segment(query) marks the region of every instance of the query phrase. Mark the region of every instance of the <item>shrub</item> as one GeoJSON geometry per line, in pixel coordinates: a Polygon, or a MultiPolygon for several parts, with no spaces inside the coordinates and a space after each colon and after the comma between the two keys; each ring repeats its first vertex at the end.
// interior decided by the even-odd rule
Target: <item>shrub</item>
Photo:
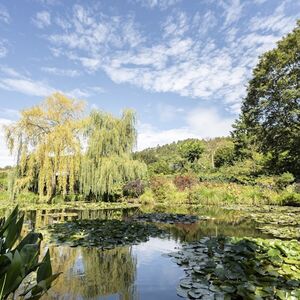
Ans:
{"type": "Polygon", "coordinates": [[[275,183],[277,188],[282,189],[283,189],[289,185],[294,182],[295,178],[292,173],[286,172],[280,175],[280,176],[276,178],[276,182],[275,183]]]}
{"type": "Polygon", "coordinates": [[[293,206],[300,207],[300,195],[299,193],[289,192],[284,192],[280,197],[280,201],[282,205],[287,206],[293,206]]]}
{"type": "Polygon", "coordinates": [[[161,176],[157,176],[150,179],[150,187],[154,195],[156,201],[161,202],[165,201],[169,192],[170,188],[170,184],[167,178],[161,176]]]}
{"type": "Polygon", "coordinates": [[[176,186],[179,191],[184,191],[185,189],[189,189],[196,184],[198,180],[197,179],[194,175],[190,174],[186,174],[184,175],[178,175],[174,178],[173,182],[175,186],[176,186]]]}
{"type": "Polygon", "coordinates": [[[127,197],[137,198],[138,197],[144,193],[145,187],[143,182],[139,179],[137,180],[131,181],[125,184],[123,188],[123,195],[127,197]]]}
{"type": "Polygon", "coordinates": [[[144,193],[139,197],[139,201],[143,204],[151,204],[155,203],[155,201],[153,193],[149,188],[146,188],[144,193]]]}
{"type": "Polygon", "coordinates": [[[234,146],[233,143],[229,143],[231,144],[224,145],[224,146],[217,149],[214,156],[214,161],[215,167],[220,168],[218,167],[233,165],[235,158],[234,146]]]}
{"type": "Polygon", "coordinates": [[[0,222],[0,266],[1,264],[0,273],[0,299],[6,299],[10,297],[15,300],[15,293],[20,286],[22,286],[22,295],[26,299],[39,299],[50,288],[52,283],[60,274],[52,274],[52,269],[50,259],[49,249],[41,262],[38,261],[40,252],[40,245],[42,238],[42,234],[31,232],[28,234],[19,242],[23,225],[24,216],[18,217],[18,208],[16,207],[6,221],[3,218],[0,222]],[[37,272],[36,283],[28,285],[24,285],[24,281],[27,276],[33,272],[37,272]]]}

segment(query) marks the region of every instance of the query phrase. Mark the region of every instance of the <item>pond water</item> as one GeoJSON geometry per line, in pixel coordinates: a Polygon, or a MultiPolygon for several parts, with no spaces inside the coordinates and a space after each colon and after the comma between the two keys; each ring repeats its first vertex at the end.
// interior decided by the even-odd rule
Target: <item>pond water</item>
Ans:
{"type": "MultiPolygon", "coordinates": [[[[191,211],[191,208],[185,208],[182,212],[210,216],[210,220],[202,220],[193,224],[161,225],[171,233],[167,236],[158,238],[151,238],[146,242],[137,245],[120,247],[103,251],[96,248],[60,246],[49,246],[50,250],[54,272],[63,272],[49,292],[43,299],[120,299],[124,300],[131,299],[161,299],[165,300],[172,299],[183,299],[176,295],[176,287],[180,279],[184,277],[184,270],[171,260],[166,254],[180,248],[183,243],[197,240],[201,237],[221,235],[230,236],[263,236],[255,227],[254,223],[247,219],[242,212],[219,209],[203,209],[191,211]]],[[[130,210],[108,211],[98,210],[89,211],[75,210],[29,211],[25,213],[28,227],[38,230],[48,224],[75,219],[116,218],[120,219],[127,218],[137,213],[136,209],[130,210]]],[[[168,208],[173,211],[177,209],[168,208]]]]}

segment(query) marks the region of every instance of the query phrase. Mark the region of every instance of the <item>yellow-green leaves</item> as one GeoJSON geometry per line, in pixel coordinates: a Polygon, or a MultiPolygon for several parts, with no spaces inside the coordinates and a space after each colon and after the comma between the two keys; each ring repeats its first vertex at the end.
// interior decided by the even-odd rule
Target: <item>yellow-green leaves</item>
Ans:
{"type": "Polygon", "coordinates": [[[48,200],[56,193],[61,193],[65,195],[67,192],[67,186],[72,191],[79,174],[80,166],[81,148],[81,144],[79,132],[82,127],[82,115],[85,103],[69,99],[65,96],[59,93],[55,93],[48,98],[42,103],[29,109],[22,111],[20,120],[16,124],[6,127],[7,142],[11,150],[16,152],[17,156],[18,172],[15,184],[17,191],[26,188],[30,188],[39,193],[41,199],[48,200]]]}

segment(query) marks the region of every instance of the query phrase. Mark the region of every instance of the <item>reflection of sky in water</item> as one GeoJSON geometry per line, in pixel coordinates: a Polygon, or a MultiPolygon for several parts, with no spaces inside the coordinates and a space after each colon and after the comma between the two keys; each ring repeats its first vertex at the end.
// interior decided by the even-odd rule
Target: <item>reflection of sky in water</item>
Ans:
{"type": "Polygon", "coordinates": [[[175,247],[179,247],[181,245],[174,241],[157,238],[149,238],[151,239],[147,242],[133,247],[133,255],[135,255],[137,259],[137,276],[135,284],[137,288],[138,299],[180,299],[176,294],[176,287],[180,279],[184,274],[182,269],[181,269],[168,258],[162,256],[163,253],[167,253],[173,251],[175,247]]]}

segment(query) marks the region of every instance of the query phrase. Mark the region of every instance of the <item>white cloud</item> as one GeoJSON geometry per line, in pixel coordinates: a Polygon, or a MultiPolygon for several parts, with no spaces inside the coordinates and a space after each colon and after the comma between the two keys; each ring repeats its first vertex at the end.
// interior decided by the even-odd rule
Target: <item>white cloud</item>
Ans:
{"type": "Polygon", "coordinates": [[[228,1],[222,0],[220,3],[224,10],[225,21],[224,25],[227,26],[232,24],[236,22],[241,18],[242,14],[243,5],[240,2],[240,0],[226,0],[228,1]]]}
{"type": "Polygon", "coordinates": [[[253,0],[254,2],[254,3],[258,4],[262,4],[266,2],[268,0],[253,0]]]}
{"type": "Polygon", "coordinates": [[[94,86],[87,88],[96,94],[101,94],[105,93],[105,89],[99,86],[94,86]]]}
{"type": "Polygon", "coordinates": [[[4,41],[2,40],[0,40],[0,58],[2,58],[6,57],[7,53],[8,53],[8,49],[7,49],[4,41]]]}
{"type": "Polygon", "coordinates": [[[39,28],[42,29],[46,27],[51,25],[51,16],[49,12],[47,11],[39,11],[41,12],[37,12],[36,16],[32,20],[35,25],[39,28]]]}
{"type": "Polygon", "coordinates": [[[156,128],[149,124],[140,124],[138,128],[137,145],[137,150],[142,150],[146,148],[153,147],[160,145],[166,144],[171,142],[185,139],[190,138],[198,138],[198,136],[188,128],[182,127],[184,128],[177,128],[166,130],[160,130],[156,128]]]}
{"type": "Polygon", "coordinates": [[[25,94],[25,95],[36,96],[40,96],[44,97],[49,95],[55,91],[52,87],[48,86],[46,83],[39,81],[34,81],[30,79],[8,78],[3,78],[1,79],[0,80],[0,88],[11,91],[19,92],[25,94]]]}
{"type": "MultiPolygon", "coordinates": [[[[19,72],[12,68],[5,66],[0,66],[0,89],[21,93],[26,95],[43,97],[48,96],[54,92],[59,91],[73,98],[87,98],[93,95],[98,94],[106,92],[102,87],[98,86],[89,86],[85,88],[77,88],[70,90],[61,90],[53,87],[47,84],[46,82],[33,80],[33,79],[23,75],[19,72]]],[[[50,73],[55,72],[55,74],[69,76],[75,76],[74,72],[72,72],[76,70],[64,70],[54,68],[50,70],[50,73]]],[[[48,69],[45,71],[49,71],[48,69]]]]}
{"type": "MultiPolygon", "coordinates": [[[[257,62],[259,55],[275,46],[280,37],[289,31],[295,20],[295,15],[289,17],[285,16],[284,4],[279,5],[272,14],[265,16],[257,15],[255,19],[244,18],[243,11],[244,7],[248,7],[249,3],[233,0],[228,1],[220,0],[217,5],[223,9],[223,13],[217,19],[215,12],[211,8],[203,13],[199,11],[193,14],[177,10],[172,10],[172,14],[167,14],[165,21],[161,23],[160,34],[154,38],[144,34],[131,15],[127,18],[117,16],[109,17],[98,11],[78,5],[74,6],[73,13],[66,21],[68,25],[59,26],[60,32],[50,36],[49,40],[55,47],[53,51],[55,56],[65,56],[74,61],[80,63],[89,72],[104,71],[110,79],[117,83],[129,83],[149,91],[160,92],[171,92],[184,96],[204,100],[222,101],[229,111],[235,112],[239,111],[239,105],[246,92],[246,85],[251,75],[251,71],[257,62]]],[[[146,3],[151,8],[158,7],[162,2],[153,0],[146,3]]]]}
{"type": "Polygon", "coordinates": [[[257,16],[253,17],[250,21],[250,27],[252,31],[259,31],[257,30],[264,32],[274,32],[282,36],[293,29],[295,25],[295,17],[298,18],[300,17],[300,12],[295,16],[290,16],[285,13],[285,8],[286,2],[282,2],[275,10],[275,12],[271,15],[264,15],[260,14],[257,16]]]}
{"type": "Polygon", "coordinates": [[[73,98],[87,98],[91,96],[91,93],[89,91],[77,88],[74,89],[66,92],[67,95],[73,98]]]}
{"type": "Polygon", "coordinates": [[[198,109],[188,112],[185,116],[186,125],[182,127],[163,130],[156,128],[149,124],[138,123],[138,128],[137,149],[140,150],[147,148],[165,144],[189,138],[200,138],[198,139],[211,138],[221,136],[228,136],[232,128],[231,125],[233,122],[234,117],[222,117],[215,109],[208,109],[198,108],[198,109]]]}
{"type": "Polygon", "coordinates": [[[218,112],[214,109],[197,109],[190,112],[187,116],[187,123],[191,129],[192,128],[194,132],[197,132],[200,137],[205,138],[211,138],[221,136],[227,136],[232,128],[232,125],[234,118],[228,118],[220,116],[218,112]]]}
{"type": "Polygon", "coordinates": [[[11,19],[10,15],[7,9],[1,4],[0,5],[0,21],[1,21],[8,24],[10,23],[11,19]]]}
{"type": "MultiPolygon", "coordinates": [[[[0,64],[0,71],[4,74],[12,77],[16,77],[23,78],[23,76],[18,72],[14,69],[10,67],[5,66],[1,66],[0,64]]],[[[3,75],[2,76],[3,78],[3,75]]]]}
{"type": "Polygon", "coordinates": [[[136,3],[138,3],[147,8],[154,9],[154,8],[158,8],[162,10],[164,10],[172,6],[181,2],[181,0],[135,0],[136,3]]]}
{"type": "Polygon", "coordinates": [[[14,159],[12,155],[10,154],[6,144],[5,137],[4,129],[3,127],[4,125],[8,125],[12,123],[12,121],[8,119],[4,118],[0,118],[0,167],[4,167],[9,165],[13,165],[14,163],[14,159]]]}
{"type": "MultiPolygon", "coordinates": [[[[72,25],[72,30],[65,30],[65,34],[54,34],[49,36],[49,41],[60,46],[65,46],[70,49],[78,49],[86,51],[93,55],[102,53],[102,55],[107,54],[110,47],[121,48],[125,46],[130,47],[135,47],[140,44],[143,40],[133,21],[130,17],[124,18],[116,16],[107,16],[101,13],[96,19],[94,16],[94,12],[91,8],[87,9],[80,5],[74,5],[72,18],[67,23],[72,25]]],[[[99,65],[102,60],[99,55],[97,59],[86,57],[82,58],[82,63],[86,66],[92,68],[99,65]]],[[[76,55],[70,55],[71,58],[76,58],[76,55]]]]}
{"type": "Polygon", "coordinates": [[[164,37],[168,37],[170,36],[177,37],[182,36],[187,32],[189,28],[189,24],[187,15],[183,12],[181,12],[174,15],[170,15],[167,19],[163,26],[164,33],[164,37]]]}
{"type": "Polygon", "coordinates": [[[207,34],[208,31],[213,28],[217,25],[218,21],[214,13],[210,10],[203,15],[200,12],[196,12],[196,13],[193,18],[192,24],[195,29],[202,35],[207,34]]]}
{"type": "Polygon", "coordinates": [[[40,68],[45,72],[51,74],[59,76],[71,77],[75,77],[80,75],[80,72],[78,70],[68,69],[61,69],[54,67],[44,67],[40,68]]]}

